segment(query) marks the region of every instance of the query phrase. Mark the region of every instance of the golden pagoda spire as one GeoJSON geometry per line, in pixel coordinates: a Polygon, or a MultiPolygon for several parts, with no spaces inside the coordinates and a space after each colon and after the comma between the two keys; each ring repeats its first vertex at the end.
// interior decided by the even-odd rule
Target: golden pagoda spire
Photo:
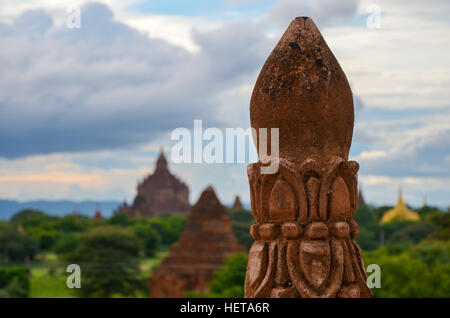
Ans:
{"type": "Polygon", "coordinates": [[[406,205],[403,200],[402,189],[400,185],[399,191],[397,205],[392,209],[385,212],[381,219],[381,224],[389,223],[395,221],[418,221],[420,218],[419,214],[415,211],[409,209],[406,205]]]}
{"type": "Polygon", "coordinates": [[[397,205],[402,204],[404,204],[403,199],[402,192],[402,188],[400,184],[399,188],[398,201],[397,205]]]}

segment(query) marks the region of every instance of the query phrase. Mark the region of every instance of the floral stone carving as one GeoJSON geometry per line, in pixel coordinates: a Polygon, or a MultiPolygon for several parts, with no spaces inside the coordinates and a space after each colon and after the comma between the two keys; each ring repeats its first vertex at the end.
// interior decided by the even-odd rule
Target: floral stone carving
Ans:
{"type": "MultiPolygon", "coordinates": [[[[301,17],[294,20],[266,61],[255,85],[250,106],[251,124],[258,134],[255,143],[259,150],[259,128],[279,128],[279,168],[275,174],[261,174],[263,163],[259,162],[248,166],[252,212],[255,222],[251,229],[251,234],[255,241],[250,250],[245,285],[245,297],[373,297],[366,283],[367,278],[360,249],[353,239],[358,233],[358,224],[353,220],[358,198],[357,179],[358,163],[348,160],[354,122],[352,93],[345,75],[319,31],[311,19],[301,17]]],[[[267,149],[271,149],[270,138],[267,149]]]]}

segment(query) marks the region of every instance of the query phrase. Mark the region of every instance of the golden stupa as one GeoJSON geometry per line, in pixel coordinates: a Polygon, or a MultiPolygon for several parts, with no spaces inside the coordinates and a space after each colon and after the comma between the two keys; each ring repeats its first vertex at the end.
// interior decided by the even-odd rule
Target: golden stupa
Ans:
{"type": "Polygon", "coordinates": [[[389,223],[395,221],[418,221],[420,218],[419,214],[415,211],[410,210],[403,202],[402,193],[401,189],[400,188],[397,205],[392,209],[389,210],[384,213],[381,219],[381,224],[384,224],[389,223]]]}

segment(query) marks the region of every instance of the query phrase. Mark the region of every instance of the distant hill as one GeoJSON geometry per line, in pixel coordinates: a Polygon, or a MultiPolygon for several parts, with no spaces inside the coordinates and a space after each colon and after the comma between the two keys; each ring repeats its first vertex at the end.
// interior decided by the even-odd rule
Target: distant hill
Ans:
{"type": "MultiPolygon", "coordinates": [[[[71,214],[74,210],[81,214],[93,217],[97,208],[99,208],[104,217],[110,217],[122,202],[116,201],[76,201],[64,200],[56,201],[40,200],[23,202],[12,200],[0,200],[0,220],[9,220],[11,216],[20,211],[26,209],[33,209],[40,210],[50,215],[61,216],[71,214]]],[[[250,210],[250,203],[242,202],[243,207],[248,210],[250,210]]],[[[231,207],[232,203],[227,206],[231,207]]]]}
{"type": "Polygon", "coordinates": [[[74,211],[76,211],[80,214],[86,215],[92,217],[97,209],[99,209],[104,217],[110,217],[121,203],[117,201],[79,201],[81,202],[67,200],[55,201],[40,200],[34,201],[23,202],[12,200],[0,200],[0,220],[9,220],[12,215],[24,209],[33,209],[40,210],[50,215],[61,216],[70,214],[74,211]]]}

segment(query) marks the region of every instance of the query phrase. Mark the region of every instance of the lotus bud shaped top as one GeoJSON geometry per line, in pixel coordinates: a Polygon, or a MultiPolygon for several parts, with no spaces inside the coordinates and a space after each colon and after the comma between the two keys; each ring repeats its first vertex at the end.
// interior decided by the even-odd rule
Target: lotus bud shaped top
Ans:
{"type": "MultiPolygon", "coordinates": [[[[285,158],[296,164],[300,164],[307,158],[311,158],[324,165],[331,159],[336,156],[347,160],[352,138],[354,116],[352,92],[345,75],[339,64],[314,23],[310,18],[300,17],[292,21],[288,28],[266,61],[259,75],[253,91],[250,107],[251,126],[259,132],[259,128],[279,128],[279,149],[281,158],[285,158]]],[[[268,148],[270,150],[270,137],[269,139],[268,148]]]]}

